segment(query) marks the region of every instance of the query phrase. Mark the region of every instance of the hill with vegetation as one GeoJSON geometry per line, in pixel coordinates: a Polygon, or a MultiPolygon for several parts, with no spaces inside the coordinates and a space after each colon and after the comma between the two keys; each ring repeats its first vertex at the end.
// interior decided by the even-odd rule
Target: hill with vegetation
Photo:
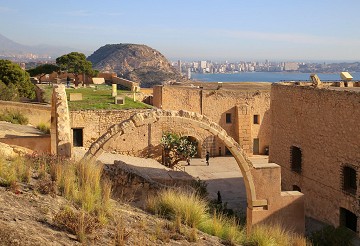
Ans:
{"type": "Polygon", "coordinates": [[[96,50],[92,55],[90,55],[87,59],[92,62],[93,68],[103,72],[115,72],[119,76],[136,82],[140,82],[141,87],[151,87],[154,85],[163,84],[176,81],[183,81],[181,74],[173,67],[171,65],[165,57],[158,51],[145,45],[131,44],[108,44],[96,50]]]}

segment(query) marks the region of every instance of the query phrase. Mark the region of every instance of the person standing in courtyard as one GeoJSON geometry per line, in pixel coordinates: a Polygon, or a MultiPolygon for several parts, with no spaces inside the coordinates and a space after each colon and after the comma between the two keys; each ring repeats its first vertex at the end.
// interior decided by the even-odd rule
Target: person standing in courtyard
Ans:
{"type": "Polygon", "coordinates": [[[206,164],[209,165],[209,160],[210,156],[209,151],[207,151],[206,156],[206,164]]]}
{"type": "Polygon", "coordinates": [[[67,88],[71,87],[70,86],[70,77],[68,75],[66,80],[67,84],[67,88]]]}

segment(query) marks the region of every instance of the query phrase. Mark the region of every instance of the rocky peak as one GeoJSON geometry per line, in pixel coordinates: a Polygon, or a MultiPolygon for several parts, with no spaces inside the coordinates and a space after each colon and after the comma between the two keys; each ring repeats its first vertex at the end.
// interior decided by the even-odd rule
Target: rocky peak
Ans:
{"type": "Polygon", "coordinates": [[[140,83],[142,87],[150,87],[157,84],[163,84],[170,81],[182,81],[183,79],[178,71],[174,68],[171,65],[163,55],[158,51],[145,45],[133,44],[107,44],[97,50],[91,55],[87,59],[92,62],[94,68],[102,72],[114,72],[118,74],[118,76],[140,83]]]}

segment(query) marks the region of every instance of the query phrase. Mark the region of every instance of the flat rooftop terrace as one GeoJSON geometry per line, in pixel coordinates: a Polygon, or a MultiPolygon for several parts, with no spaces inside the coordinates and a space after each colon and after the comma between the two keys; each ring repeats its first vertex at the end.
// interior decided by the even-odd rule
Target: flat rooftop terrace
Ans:
{"type": "Polygon", "coordinates": [[[182,83],[171,85],[166,85],[169,86],[175,87],[190,88],[198,89],[211,90],[216,90],[220,87],[222,89],[229,90],[254,91],[259,90],[266,91],[270,91],[272,82],[221,82],[223,83],[215,82],[202,82],[192,81],[188,83],[182,83]]]}
{"type": "MultiPolygon", "coordinates": [[[[343,81],[321,81],[322,85],[321,89],[325,89],[339,91],[343,91],[360,92],[360,81],[352,81],[348,82],[347,87],[343,81]]],[[[275,84],[289,86],[293,86],[314,87],[313,83],[311,81],[307,80],[308,81],[282,81],[275,84]]]]}

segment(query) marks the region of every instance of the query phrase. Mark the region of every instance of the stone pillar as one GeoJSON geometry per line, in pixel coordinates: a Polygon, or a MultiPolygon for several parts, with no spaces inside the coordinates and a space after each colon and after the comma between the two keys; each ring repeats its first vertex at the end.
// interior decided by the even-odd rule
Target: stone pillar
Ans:
{"type": "Polygon", "coordinates": [[[52,114],[51,123],[51,148],[52,148],[51,152],[56,155],[71,158],[72,152],[71,130],[69,113],[67,99],[65,88],[65,85],[60,84],[58,85],[54,85],[53,93],[52,98],[52,109],[51,116],[52,114]]]}
{"type": "Polygon", "coordinates": [[[117,84],[112,84],[112,96],[115,97],[117,96],[117,84]]]}
{"type": "Polygon", "coordinates": [[[250,110],[248,105],[239,105],[241,106],[236,106],[236,128],[237,138],[236,140],[247,155],[251,156],[252,154],[252,149],[251,128],[251,119],[250,110]]]}

